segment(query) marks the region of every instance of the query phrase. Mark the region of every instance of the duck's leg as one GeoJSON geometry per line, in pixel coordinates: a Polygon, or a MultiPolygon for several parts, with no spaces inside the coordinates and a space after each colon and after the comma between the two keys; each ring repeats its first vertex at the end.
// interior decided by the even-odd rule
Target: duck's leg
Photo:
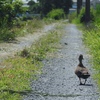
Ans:
{"type": "Polygon", "coordinates": [[[86,78],[84,84],[84,86],[87,80],[86,78]]]}
{"type": "Polygon", "coordinates": [[[81,85],[82,85],[81,78],[79,78],[80,84],[81,85]]]}

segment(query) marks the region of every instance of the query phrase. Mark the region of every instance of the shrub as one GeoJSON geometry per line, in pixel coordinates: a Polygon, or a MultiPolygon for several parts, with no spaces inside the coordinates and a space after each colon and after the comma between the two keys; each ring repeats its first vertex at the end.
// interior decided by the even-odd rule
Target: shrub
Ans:
{"type": "Polygon", "coordinates": [[[63,19],[65,17],[65,13],[64,13],[63,9],[54,9],[48,13],[47,16],[49,18],[55,19],[56,20],[63,19]]]}
{"type": "MultiPolygon", "coordinates": [[[[69,21],[71,22],[80,23],[84,23],[85,21],[85,15],[86,17],[85,13],[85,9],[84,6],[81,10],[79,16],[78,14],[78,18],[76,12],[69,15],[69,21]]],[[[92,7],[90,10],[90,19],[91,21],[95,21],[95,18],[96,12],[92,7]]]]}
{"type": "Polygon", "coordinates": [[[100,14],[100,4],[97,4],[96,7],[96,14],[100,14]]]}
{"type": "Polygon", "coordinates": [[[96,8],[95,19],[95,24],[97,25],[98,24],[99,26],[100,22],[100,4],[97,4],[96,8]]]}
{"type": "MultiPolygon", "coordinates": [[[[85,8],[82,8],[80,12],[79,17],[80,22],[85,22],[85,15],[86,17],[85,12],[85,8]]],[[[93,21],[94,21],[95,11],[92,7],[90,10],[90,20],[93,21]]]]}
{"type": "Polygon", "coordinates": [[[15,31],[10,30],[7,28],[0,28],[0,41],[11,41],[15,39],[16,35],[14,32],[15,31]]]}
{"type": "Polygon", "coordinates": [[[74,19],[76,20],[77,14],[76,12],[75,12],[72,13],[68,15],[69,22],[74,22],[73,18],[74,19]]]}
{"type": "Polygon", "coordinates": [[[30,56],[29,52],[25,47],[21,52],[20,56],[22,57],[26,57],[26,58],[30,56]]]}

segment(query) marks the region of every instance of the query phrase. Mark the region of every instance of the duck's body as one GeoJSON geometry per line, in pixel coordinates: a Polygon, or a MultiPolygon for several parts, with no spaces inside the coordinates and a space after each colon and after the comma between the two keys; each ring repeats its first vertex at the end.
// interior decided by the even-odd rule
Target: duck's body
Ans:
{"type": "Polygon", "coordinates": [[[80,81],[80,86],[82,84],[81,80],[82,79],[80,78],[85,79],[84,85],[86,82],[88,77],[90,77],[90,75],[87,68],[83,66],[85,65],[82,64],[83,56],[84,55],[80,55],[79,58],[79,63],[75,71],[75,73],[78,77],[80,81]]]}

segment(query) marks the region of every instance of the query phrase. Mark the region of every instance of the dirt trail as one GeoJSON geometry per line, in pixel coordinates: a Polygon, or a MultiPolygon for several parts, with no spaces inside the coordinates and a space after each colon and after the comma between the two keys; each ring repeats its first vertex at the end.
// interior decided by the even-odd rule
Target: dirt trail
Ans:
{"type": "Polygon", "coordinates": [[[44,29],[39,30],[33,34],[29,34],[24,37],[19,37],[16,39],[17,41],[10,43],[0,43],[0,62],[5,59],[9,57],[15,56],[13,55],[15,54],[19,51],[24,49],[26,46],[28,48],[29,47],[36,41],[40,39],[43,35],[47,34],[47,31],[53,30],[55,26],[55,24],[50,24],[52,25],[48,25],[44,27],[44,29]]]}
{"type": "Polygon", "coordinates": [[[68,24],[67,26],[66,24],[65,31],[66,31],[63,37],[60,42],[60,43],[62,47],[63,48],[59,49],[58,50],[55,54],[54,53],[55,57],[48,58],[47,60],[43,61],[44,64],[43,73],[39,78],[37,81],[33,81],[31,85],[32,89],[32,92],[25,96],[24,95],[24,100],[98,100],[99,96],[99,93],[97,92],[97,88],[95,84],[95,83],[91,77],[88,80],[85,86],[83,85],[79,85],[79,81],[75,74],[74,75],[74,71],[78,63],[78,59],[79,54],[83,54],[84,56],[84,62],[83,62],[86,67],[87,65],[90,72],[91,74],[91,64],[89,64],[89,61],[90,57],[87,53],[87,50],[86,50],[84,45],[82,41],[82,33],[78,30],[76,26],[72,24],[68,24]],[[64,44],[67,43],[67,45],[64,44]]]}

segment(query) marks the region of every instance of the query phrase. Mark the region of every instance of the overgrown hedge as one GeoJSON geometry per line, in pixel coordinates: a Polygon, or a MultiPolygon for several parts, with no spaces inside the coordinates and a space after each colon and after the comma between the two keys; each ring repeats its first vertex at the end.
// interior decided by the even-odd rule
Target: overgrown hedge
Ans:
{"type": "Polygon", "coordinates": [[[47,18],[55,19],[56,20],[63,19],[65,17],[65,13],[64,13],[63,9],[54,9],[47,14],[47,18]]]}

